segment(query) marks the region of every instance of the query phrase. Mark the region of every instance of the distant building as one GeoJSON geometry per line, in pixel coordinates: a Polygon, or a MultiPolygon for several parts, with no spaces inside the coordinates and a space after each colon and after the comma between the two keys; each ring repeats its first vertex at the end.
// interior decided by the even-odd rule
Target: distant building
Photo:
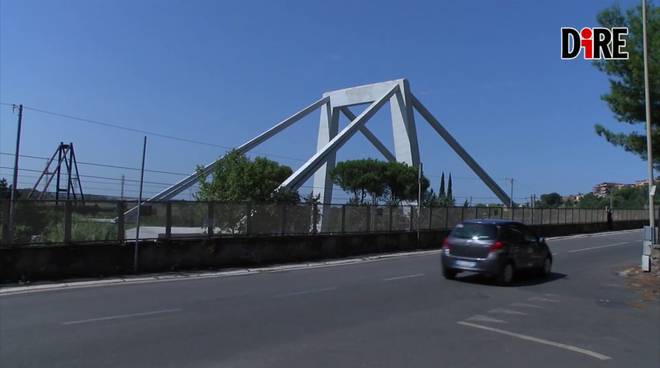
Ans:
{"type": "Polygon", "coordinates": [[[614,190],[623,188],[630,185],[625,184],[608,182],[604,182],[598,184],[593,187],[592,193],[597,196],[599,197],[603,197],[608,195],[614,190]]]}
{"type": "MultiPolygon", "coordinates": [[[[643,179],[633,182],[635,183],[631,185],[634,187],[643,187],[647,186],[648,182],[648,179],[643,179]]],[[[656,178],[656,185],[658,182],[658,178],[656,178]]]]}
{"type": "Polygon", "coordinates": [[[562,197],[562,201],[565,203],[571,202],[576,203],[580,201],[584,196],[584,194],[580,193],[576,194],[572,194],[568,195],[562,197]]]}

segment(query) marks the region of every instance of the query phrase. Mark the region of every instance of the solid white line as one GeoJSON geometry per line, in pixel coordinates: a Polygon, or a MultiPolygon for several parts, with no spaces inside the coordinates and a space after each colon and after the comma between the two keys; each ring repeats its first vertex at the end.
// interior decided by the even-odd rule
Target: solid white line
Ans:
{"type": "Polygon", "coordinates": [[[579,353],[601,360],[607,360],[612,359],[611,357],[592,351],[571,345],[556,342],[543,339],[521,334],[500,329],[471,323],[462,321],[459,321],[458,324],[471,327],[485,330],[510,336],[525,340],[539,343],[575,352],[579,353]]]}
{"type": "Polygon", "coordinates": [[[407,275],[392,277],[383,279],[383,281],[391,281],[405,279],[419,277],[424,276],[424,274],[423,273],[420,273],[416,274],[407,275]]]}
{"type": "Polygon", "coordinates": [[[631,242],[618,242],[620,243],[615,243],[599,246],[592,247],[579,249],[571,250],[568,251],[568,253],[572,253],[585,251],[597,249],[606,248],[624,245],[631,244],[633,243],[631,242]]]}
{"type": "Polygon", "coordinates": [[[503,323],[507,323],[507,321],[497,319],[483,315],[477,314],[466,319],[467,321],[484,322],[503,323]]]}
{"type": "Polygon", "coordinates": [[[296,296],[309,294],[318,293],[336,290],[338,288],[336,287],[327,287],[329,288],[316,289],[306,290],[294,292],[279,294],[272,297],[277,298],[296,296]]]}
{"type": "Polygon", "coordinates": [[[144,316],[154,315],[158,314],[180,312],[182,310],[178,308],[173,309],[169,309],[137,313],[127,314],[110,316],[95,318],[80,320],[68,321],[60,323],[63,325],[71,325],[102,321],[128,318],[144,316]]]}

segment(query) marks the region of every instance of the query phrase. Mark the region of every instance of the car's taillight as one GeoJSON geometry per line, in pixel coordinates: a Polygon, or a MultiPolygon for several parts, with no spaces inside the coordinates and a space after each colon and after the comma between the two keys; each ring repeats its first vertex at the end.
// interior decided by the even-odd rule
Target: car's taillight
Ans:
{"type": "Polygon", "coordinates": [[[490,247],[490,252],[496,251],[504,248],[504,243],[500,242],[502,241],[496,240],[490,247]]]}
{"type": "Polygon", "coordinates": [[[449,250],[450,248],[450,244],[448,238],[445,238],[443,242],[442,248],[445,250],[449,250]]]}

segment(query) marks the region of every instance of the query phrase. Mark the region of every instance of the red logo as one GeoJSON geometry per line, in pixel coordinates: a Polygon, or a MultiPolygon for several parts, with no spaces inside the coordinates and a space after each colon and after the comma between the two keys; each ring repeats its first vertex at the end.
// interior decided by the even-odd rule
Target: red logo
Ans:
{"type": "Polygon", "coordinates": [[[599,27],[585,27],[580,30],[570,27],[561,27],[561,59],[566,60],[574,59],[579,55],[581,50],[585,60],[628,60],[628,52],[624,51],[626,44],[626,38],[628,31],[628,27],[615,27],[611,28],[599,27]]]}

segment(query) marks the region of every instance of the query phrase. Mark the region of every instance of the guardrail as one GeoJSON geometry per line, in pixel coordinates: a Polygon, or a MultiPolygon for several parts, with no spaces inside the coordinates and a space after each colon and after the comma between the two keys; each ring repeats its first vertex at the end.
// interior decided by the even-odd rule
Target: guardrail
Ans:
{"type": "MultiPolygon", "coordinates": [[[[605,209],[502,207],[418,207],[413,205],[393,206],[367,206],[340,204],[299,204],[232,202],[168,201],[164,202],[150,202],[141,206],[140,240],[183,238],[216,237],[255,235],[287,235],[389,232],[450,229],[464,220],[483,218],[509,219],[531,225],[597,223],[608,222],[607,213],[605,209]]],[[[126,214],[126,209],[137,205],[137,201],[87,201],[83,204],[79,202],[20,200],[16,202],[16,215],[13,232],[8,227],[9,200],[1,202],[0,221],[2,228],[2,246],[19,246],[45,244],[63,244],[117,241],[135,241],[136,217],[126,214]]],[[[612,221],[648,220],[648,211],[643,209],[616,209],[611,212],[612,221]]]]}

